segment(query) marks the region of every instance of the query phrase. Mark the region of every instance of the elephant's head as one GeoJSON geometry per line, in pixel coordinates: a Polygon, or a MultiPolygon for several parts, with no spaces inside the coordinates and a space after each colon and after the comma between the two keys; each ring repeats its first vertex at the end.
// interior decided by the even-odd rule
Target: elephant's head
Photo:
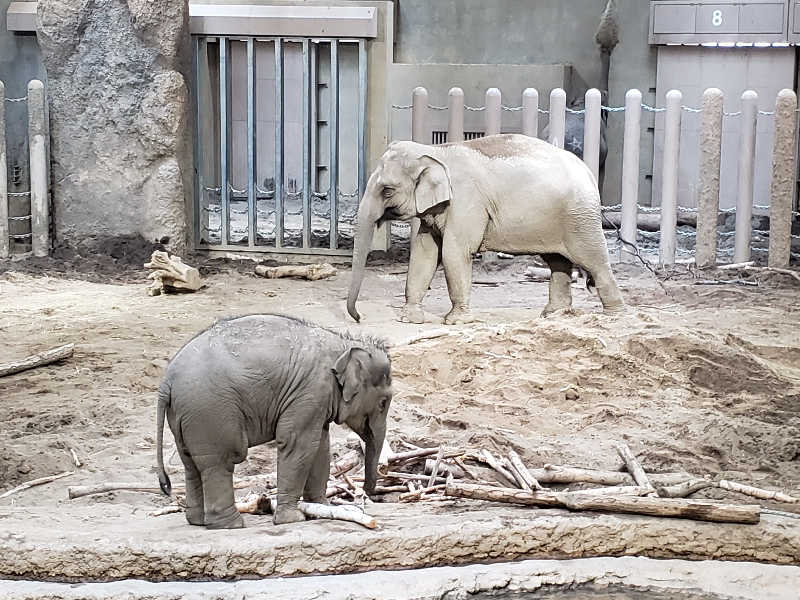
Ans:
{"type": "Polygon", "coordinates": [[[359,207],[352,265],[352,277],[347,302],[348,313],[357,321],[361,320],[355,306],[363,278],[367,256],[370,250],[375,229],[382,221],[399,220],[407,221],[445,206],[452,199],[452,189],[448,167],[436,155],[436,148],[412,142],[403,141],[390,144],[370,177],[359,207]]]}
{"type": "Polygon", "coordinates": [[[335,421],[338,425],[344,423],[361,437],[365,446],[365,480],[364,489],[367,494],[374,494],[377,477],[377,463],[385,439],[387,414],[392,399],[391,376],[391,363],[387,354],[376,347],[370,350],[358,347],[353,347],[343,353],[337,360],[333,369],[341,391],[341,396],[335,421]]]}

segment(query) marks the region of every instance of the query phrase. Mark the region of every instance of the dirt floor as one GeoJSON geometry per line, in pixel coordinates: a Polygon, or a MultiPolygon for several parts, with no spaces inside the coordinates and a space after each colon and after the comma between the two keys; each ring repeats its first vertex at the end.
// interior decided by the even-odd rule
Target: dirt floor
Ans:
{"type": "MultiPolygon", "coordinates": [[[[389,423],[389,439],[424,446],[443,444],[460,448],[515,449],[531,468],[549,463],[612,469],[622,468],[613,444],[626,441],[647,470],[711,475],[800,495],[800,282],[784,274],[743,272],[742,277],[759,285],[701,285],[685,266],[658,280],[640,267],[618,265],[615,270],[629,309],[622,315],[603,315],[597,296],[586,291],[582,278],[573,287],[575,311],[542,319],[538,316],[546,301],[547,283],[529,281],[523,273],[536,259],[519,257],[488,263],[476,259],[472,303],[477,322],[448,328],[450,335],[392,349],[395,394],[389,423]]],[[[112,493],[68,501],[66,486],[107,481],[136,481],[155,486],[155,394],[164,366],[178,347],[219,317],[256,312],[280,312],[302,317],[330,327],[380,334],[396,344],[425,330],[438,329],[449,305],[443,272],[438,272],[425,303],[431,321],[423,325],[399,324],[407,262],[385,254],[372,261],[362,289],[360,325],[349,320],[344,304],[350,272],[344,264],[335,278],[319,281],[267,280],[253,276],[254,262],[190,257],[206,277],[206,287],[194,294],[148,297],[142,263],[151,248],[139,248],[134,239],[100,257],[65,250],[56,258],[0,264],[0,364],[71,341],[76,354],[67,361],[0,379],[0,492],[31,479],[70,470],[77,471],[65,479],[0,499],[0,507],[49,507],[65,516],[76,506],[122,505],[134,513],[168,504],[168,498],[152,494],[112,493]],[[83,465],[75,469],[73,449],[83,465]]],[[[236,472],[250,474],[274,470],[274,448],[266,446],[254,450],[236,472]]],[[[709,488],[696,496],[753,502],[742,496],[709,488]]],[[[336,427],[333,450],[341,452],[346,432],[336,427]]],[[[763,506],[800,512],[799,506],[762,502],[763,506]]],[[[715,277],[734,280],[738,274],[720,271],[715,277]]],[[[182,481],[179,468],[172,482],[182,481]]],[[[168,431],[167,458],[172,452],[168,431]]]]}

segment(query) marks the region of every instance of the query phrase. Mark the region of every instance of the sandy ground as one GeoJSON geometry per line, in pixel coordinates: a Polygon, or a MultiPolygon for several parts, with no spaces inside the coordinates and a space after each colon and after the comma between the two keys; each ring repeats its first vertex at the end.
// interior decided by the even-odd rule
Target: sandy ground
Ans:
{"type": "MultiPolygon", "coordinates": [[[[388,436],[423,446],[443,444],[464,448],[515,449],[532,468],[548,463],[620,469],[613,443],[626,441],[647,469],[719,476],[800,496],[800,284],[786,275],[761,275],[759,286],[697,284],[684,267],[661,282],[639,267],[618,266],[615,270],[629,309],[620,316],[603,315],[598,297],[585,291],[583,279],[573,286],[575,312],[538,319],[546,300],[547,284],[527,281],[523,274],[533,258],[520,257],[487,265],[476,260],[472,302],[477,322],[449,328],[448,336],[392,349],[395,391],[388,436]]],[[[77,349],[68,361],[0,379],[0,491],[35,478],[73,469],[71,477],[0,500],[4,508],[49,507],[66,519],[72,510],[92,528],[86,507],[132,515],[169,503],[164,496],[121,492],[68,501],[66,486],[109,481],[136,481],[155,486],[155,392],[168,359],[185,341],[220,317],[255,312],[285,312],[335,328],[379,334],[396,343],[426,330],[437,329],[449,305],[443,273],[439,270],[424,305],[432,321],[423,325],[401,324],[395,318],[402,301],[407,262],[384,256],[371,263],[359,303],[363,323],[353,324],[343,307],[350,270],[344,265],[336,277],[323,281],[267,280],[252,276],[253,263],[201,259],[207,286],[195,294],[148,297],[141,250],[132,243],[100,259],[64,253],[58,259],[0,264],[0,364],[71,341],[77,349]],[[83,464],[76,470],[70,450],[83,464]]],[[[274,448],[255,448],[236,472],[251,474],[274,469],[274,448]]],[[[696,496],[748,502],[752,499],[707,489],[696,496]]],[[[333,449],[341,452],[346,432],[336,427],[333,449]]],[[[763,506],[800,512],[797,506],[764,502],[763,506]]],[[[15,531],[24,536],[25,520],[14,520],[15,531]]],[[[182,482],[179,468],[172,483],[182,482]]]]}

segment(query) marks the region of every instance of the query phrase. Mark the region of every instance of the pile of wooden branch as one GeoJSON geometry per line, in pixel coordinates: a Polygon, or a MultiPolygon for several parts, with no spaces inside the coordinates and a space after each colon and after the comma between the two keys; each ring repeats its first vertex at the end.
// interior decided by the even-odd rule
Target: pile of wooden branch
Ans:
{"type": "MultiPolygon", "coordinates": [[[[712,487],[779,503],[800,504],[800,498],[721,479],[714,480],[683,473],[646,473],[626,444],[617,445],[617,451],[625,466],[625,471],[599,470],[547,464],[540,468],[528,468],[514,449],[508,449],[503,456],[484,449],[478,451],[451,449],[443,447],[423,448],[398,439],[394,450],[386,442],[379,460],[379,476],[375,494],[396,502],[445,501],[463,498],[541,507],[554,507],[577,511],[598,511],[685,518],[707,521],[742,523],[757,523],[763,511],[800,518],[800,513],[774,511],[752,504],[734,504],[687,498],[698,491],[712,487]],[[580,484],[581,490],[562,489],[566,485],[580,484]],[[559,489],[547,488],[542,484],[558,485],[559,489]]],[[[327,495],[330,506],[300,502],[300,509],[311,517],[351,521],[370,528],[378,526],[375,519],[364,513],[365,506],[371,502],[363,490],[363,450],[357,447],[345,453],[331,464],[327,495]]],[[[234,477],[234,489],[249,491],[236,502],[239,512],[255,514],[271,514],[275,509],[276,474],[234,477]]],[[[108,483],[100,486],[69,488],[69,498],[118,490],[160,493],[158,488],[134,484],[108,483]]],[[[182,511],[182,488],[175,486],[176,502],[150,514],[154,516],[182,511]]]]}

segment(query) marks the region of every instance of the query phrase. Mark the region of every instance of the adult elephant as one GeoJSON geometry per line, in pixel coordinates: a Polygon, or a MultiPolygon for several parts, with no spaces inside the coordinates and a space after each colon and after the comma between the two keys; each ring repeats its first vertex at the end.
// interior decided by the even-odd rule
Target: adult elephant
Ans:
{"type": "Polygon", "coordinates": [[[513,254],[540,254],[551,268],[549,299],[542,315],[571,306],[571,274],[574,263],[590,273],[605,310],[619,310],[624,305],[611,269],[602,227],[597,183],[587,166],[574,155],[535,138],[505,133],[459,143],[431,146],[405,141],[391,143],[371,175],[359,207],[353,259],[353,269],[347,304],[349,314],[357,321],[361,320],[356,305],[375,227],[384,220],[419,220],[419,231],[412,241],[402,321],[421,323],[425,319],[421,304],[441,257],[452,307],[444,323],[468,322],[473,253],[480,251],[500,251],[513,254]]]}

